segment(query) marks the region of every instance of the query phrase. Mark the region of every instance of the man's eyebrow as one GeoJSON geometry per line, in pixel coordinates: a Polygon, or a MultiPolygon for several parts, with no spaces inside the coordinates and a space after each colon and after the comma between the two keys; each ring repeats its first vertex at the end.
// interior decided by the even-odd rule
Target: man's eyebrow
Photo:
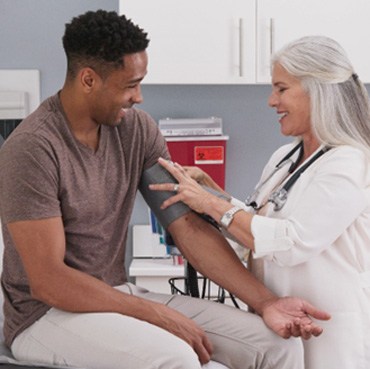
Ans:
{"type": "Polygon", "coordinates": [[[129,84],[137,83],[142,81],[144,77],[138,77],[140,78],[133,79],[126,82],[126,85],[131,85],[129,84]]]}

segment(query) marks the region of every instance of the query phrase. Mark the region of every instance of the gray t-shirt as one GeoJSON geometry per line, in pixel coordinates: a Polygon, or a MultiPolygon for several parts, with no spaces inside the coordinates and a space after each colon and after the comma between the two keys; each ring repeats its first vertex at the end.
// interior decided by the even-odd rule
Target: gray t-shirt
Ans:
{"type": "Polygon", "coordinates": [[[0,150],[0,212],[4,238],[4,265],[1,280],[5,300],[4,307],[5,320],[4,333],[8,347],[18,334],[47,312],[50,307],[31,298],[28,281],[24,269],[7,230],[6,224],[10,222],[53,217],[62,217],[66,238],[65,264],[89,274],[113,286],[126,282],[126,273],[124,269],[125,247],[129,222],[142,172],[156,163],[159,156],[168,157],[166,144],[155,123],[147,114],[140,110],[130,109],[118,127],[101,126],[99,147],[96,152],[77,141],[71,132],[58,96],[55,95],[42,103],[39,108],[21,123],[14,131],[0,150]]]}

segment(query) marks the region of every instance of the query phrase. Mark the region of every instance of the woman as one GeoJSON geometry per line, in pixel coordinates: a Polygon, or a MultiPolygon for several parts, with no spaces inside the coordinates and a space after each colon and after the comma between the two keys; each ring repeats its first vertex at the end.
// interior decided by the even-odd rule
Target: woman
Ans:
{"type": "Polygon", "coordinates": [[[173,188],[173,184],[158,184],[151,187],[155,190],[177,190],[175,195],[162,204],[165,208],[178,201],[183,201],[195,211],[208,214],[252,252],[254,261],[263,260],[263,269],[261,275],[266,285],[278,295],[299,295],[319,305],[331,314],[331,321],[323,322],[324,332],[317,340],[304,341],[306,369],[364,369],[370,367],[370,142],[370,109],[367,93],[342,49],[335,41],[325,37],[303,37],[289,44],[277,53],[272,60],[272,91],[268,104],[278,112],[282,135],[295,137],[294,143],[279,148],[272,156],[265,168],[254,193],[246,200],[246,205],[232,197],[229,201],[210,194],[192,178],[216,188],[209,177],[198,169],[187,171],[178,165],[172,165],[161,159],[161,163],[180,183],[173,188]]]}

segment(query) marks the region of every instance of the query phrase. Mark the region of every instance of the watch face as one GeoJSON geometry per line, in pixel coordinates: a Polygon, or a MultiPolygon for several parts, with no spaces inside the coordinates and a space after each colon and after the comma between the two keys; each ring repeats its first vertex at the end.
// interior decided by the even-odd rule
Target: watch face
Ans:
{"type": "Polygon", "coordinates": [[[233,217],[234,216],[230,213],[228,212],[224,214],[221,220],[221,224],[226,228],[228,227],[231,222],[231,221],[233,217]]]}
{"type": "Polygon", "coordinates": [[[232,221],[235,213],[242,209],[236,206],[225,212],[220,221],[221,225],[225,228],[228,228],[232,221]]]}

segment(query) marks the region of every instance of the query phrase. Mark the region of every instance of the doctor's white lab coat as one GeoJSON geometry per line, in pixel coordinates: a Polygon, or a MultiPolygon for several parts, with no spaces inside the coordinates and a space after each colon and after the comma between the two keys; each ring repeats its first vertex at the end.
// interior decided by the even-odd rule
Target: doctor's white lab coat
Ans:
{"type": "MultiPolygon", "coordinates": [[[[267,204],[260,212],[266,216],[254,215],[252,222],[252,232],[255,239],[255,249],[254,258],[263,260],[263,276],[265,284],[279,296],[298,296],[306,299],[317,307],[330,313],[332,317],[329,322],[318,322],[325,329],[321,336],[304,342],[306,369],[370,369],[370,159],[358,149],[347,146],[333,148],[318,159],[304,172],[289,191],[286,205],[279,211],[274,211],[271,203],[267,204]]],[[[276,173],[261,189],[257,199],[259,205],[275,188],[279,188],[281,180],[286,177],[288,166],[276,173]]],[[[282,146],[273,154],[262,174],[261,182],[273,171],[275,166],[292,148],[294,144],[282,146]]],[[[233,198],[232,203],[238,204],[237,200],[233,198]]]]}

